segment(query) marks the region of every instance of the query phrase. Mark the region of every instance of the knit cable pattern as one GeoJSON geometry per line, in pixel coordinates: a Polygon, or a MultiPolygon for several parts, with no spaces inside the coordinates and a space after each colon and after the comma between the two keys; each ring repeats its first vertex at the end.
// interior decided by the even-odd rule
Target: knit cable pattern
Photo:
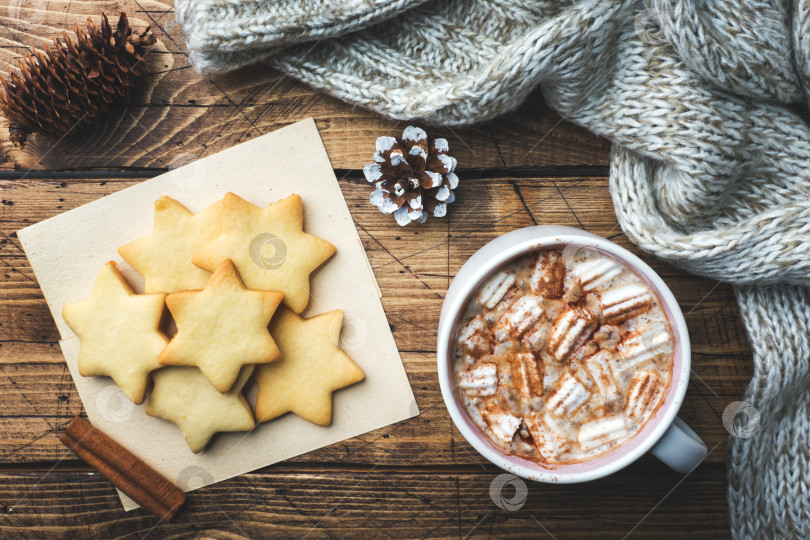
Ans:
{"type": "Polygon", "coordinates": [[[214,74],[232,70],[265,59],[288,44],[323,39],[364,28],[426,1],[422,0],[277,0],[270,2],[263,0],[185,0],[176,3],[176,17],[184,31],[190,52],[190,59],[201,73],[214,74]]]}
{"type": "Polygon", "coordinates": [[[365,14],[356,21],[339,11],[332,11],[325,31],[323,6],[339,2],[262,2],[255,0],[176,0],[178,16],[185,24],[194,67],[207,74],[225,71],[260,58],[312,86],[393,118],[449,125],[480,122],[516,108],[535,89],[540,87],[547,102],[565,118],[613,141],[610,186],[617,217],[627,236],[642,248],[694,273],[733,283],[754,354],[754,377],[744,397],[762,415],[759,430],[749,437],[731,436],[729,449],[729,505],[734,538],[810,538],[810,431],[806,428],[810,410],[810,236],[810,130],[795,106],[810,97],[810,0],[433,0],[402,12],[410,4],[392,1],[347,2],[365,14]]]}

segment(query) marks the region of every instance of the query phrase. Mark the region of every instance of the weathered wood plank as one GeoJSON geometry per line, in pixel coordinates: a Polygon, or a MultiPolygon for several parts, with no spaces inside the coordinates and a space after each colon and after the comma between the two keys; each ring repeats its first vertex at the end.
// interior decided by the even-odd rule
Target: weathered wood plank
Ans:
{"type": "MultiPolygon", "coordinates": [[[[435,343],[439,309],[450,278],[475,250],[499,234],[534,222],[578,225],[613,239],[638,253],[621,234],[610,208],[605,178],[556,179],[542,178],[464,179],[447,220],[432,220],[424,226],[401,228],[367,202],[369,187],[351,176],[340,183],[383,293],[383,303],[423,415],[418,418],[296,458],[296,462],[384,463],[390,465],[409,465],[418,455],[420,463],[439,465],[473,465],[481,459],[454,429],[442,402],[436,378],[435,343]]],[[[15,463],[70,458],[69,454],[59,443],[56,428],[82,409],[57,345],[58,334],[29,266],[13,234],[15,230],[136,183],[134,179],[45,180],[0,181],[3,204],[0,208],[0,260],[4,277],[0,284],[0,430],[9,436],[0,439],[0,462],[15,463]]],[[[719,417],[725,407],[740,397],[750,377],[750,352],[730,288],[690,276],[654,258],[643,255],[672,288],[688,318],[694,352],[694,375],[682,415],[710,445],[722,444],[710,458],[714,462],[724,461],[727,434],[719,417]]]]}
{"type": "Polygon", "coordinates": [[[113,487],[79,461],[58,442],[58,434],[82,406],[58,348],[56,328],[13,231],[139,182],[132,178],[54,178],[48,171],[122,168],[163,170],[179,166],[306,117],[314,116],[335,169],[355,171],[370,159],[376,136],[395,133],[405,126],[330,98],[260,65],[208,81],[192,73],[169,0],[14,0],[0,9],[0,73],[6,74],[19,56],[45,38],[101,12],[127,11],[134,26],[152,24],[159,41],[149,62],[153,73],[133,95],[128,105],[84,135],[57,142],[34,136],[25,150],[11,149],[0,118],[0,168],[22,179],[0,181],[0,461],[0,537],[96,538],[101,537],[330,537],[543,537],[568,538],[677,537],[728,538],[724,460],[728,435],[719,417],[725,407],[740,397],[751,374],[749,349],[731,288],[688,275],[649,256],[642,256],[664,277],[686,312],[694,353],[692,384],[680,414],[704,439],[712,450],[706,462],[685,480],[649,456],[613,476],[587,485],[556,486],[528,483],[525,505],[515,512],[498,507],[489,494],[493,480],[502,472],[484,461],[457,433],[443,404],[436,379],[435,332],[441,302],[449,282],[466,259],[483,244],[508,230],[536,223],[559,223],[586,228],[632,249],[615,222],[604,176],[609,144],[564,121],[544,106],[539,91],[518,111],[476,128],[431,131],[447,138],[462,171],[462,185],[448,218],[403,230],[368,204],[368,186],[353,171],[341,184],[384,296],[383,303],[422,414],[418,417],[195,492],[175,523],[159,525],[143,511],[123,514],[113,487]],[[566,178],[591,173],[599,178],[566,178]]]}
{"type": "Polygon", "coordinates": [[[141,510],[124,514],[112,486],[97,474],[77,471],[0,472],[0,536],[68,538],[171,537],[175,535],[214,538],[492,538],[621,538],[631,533],[633,538],[728,538],[726,507],[717,503],[725,497],[723,465],[705,463],[680,484],[680,476],[647,459],[607,479],[584,485],[547,485],[518,481],[520,487],[526,485],[525,502],[516,510],[503,509],[493,502],[515,498],[515,487],[495,483],[495,500],[489,492],[501,471],[491,467],[461,472],[408,473],[371,466],[348,472],[331,471],[293,472],[281,467],[246,475],[195,491],[171,524],[158,524],[155,518],[141,510]]]}
{"type": "MultiPolygon", "coordinates": [[[[440,395],[435,373],[435,355],[404,353],[403,358],[421,413],[419,417],[395,424],[293,459],[297,462],[380,463],[388,465],[409,465],[417,458],[424,465],[475,464],[483,461],[455,430],[440,395]]],[[[3,364],[0,373],[0,405],[3,411],[0,417],[0,432],[3,436],[0,446],[0,463],[40,462],[74,458],[57,440],[72,415],[82,412],[81,402],[63,363],[43,364],[3,364]]],[[[695,375],[680,415],[711,445],[720,443],[723,447],[710,458],[715,462],[724,462],[727,433],[721,421],[722,410],[730,403],[739,399],[737,394],[724,394],[714,378],[706,375],[710,368],[701,365],[699,379],[695,375]]],[[[740,376],[738,384],[745,384],[740,376]]]]}
{"type": "MultiPolygon", "coordinates": [[[[282,75],[262,64],[210,80],[198,76],[189,66],[182,35],[174,19],[172,2],[151,0],[15,0],[6,8],[0,9],[0,73],[7,74],[20,56],[34,47],[41,47],[42,40],[84,23],[88,16],[98,19],[102,11],[112,15],[125,10],[135,28],[150,24],[159,40],[149,61],[152,74],[131,97],[129,105],[115,112],[108,120],[90,128],[86,134],[57,142],[35,135],[25,150],[14,150],[8,141],[5,120],[0,121],[0,164],[21,170],[108,167],[163,168],[177,166],[310,116],[315,117],[334,167],[342,169],[359,169],[372,157],[375,137],[400,132],[407,124],[386,119],[327,96],[282,75]]],[[[544,105],[539,91],[518,111],[483,125],[462,129],[437,129],[431,133],[448,138],[452,152],[463,168],[546,168],[556,166],[606,166],[608,159],[608,143],[563,120],[544,105]]]]}

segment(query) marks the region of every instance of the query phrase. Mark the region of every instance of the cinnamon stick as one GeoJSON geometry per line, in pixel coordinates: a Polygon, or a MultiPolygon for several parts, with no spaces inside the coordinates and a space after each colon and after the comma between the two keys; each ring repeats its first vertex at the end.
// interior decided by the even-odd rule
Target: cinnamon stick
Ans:
{"type": "Polygon", "coordinates": [[[75,416],[59,440],[136,502],[164,521],[169,522],[184,502],[186,494],[152,468],[115,441],[82,418],[75,416]]]}

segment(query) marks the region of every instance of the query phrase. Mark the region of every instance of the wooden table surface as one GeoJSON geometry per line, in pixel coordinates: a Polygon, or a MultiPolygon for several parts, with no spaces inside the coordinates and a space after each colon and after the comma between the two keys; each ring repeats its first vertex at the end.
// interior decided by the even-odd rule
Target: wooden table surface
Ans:
{"type": "MultiPolygon", "coordinates": [[[[170,2],[149,0],[12,0],[0,9],[0,71],[7,73],[18,57],[46,38],[100,13],[128,12],[134,27],[151,24],[158,38],[150,63],[154,73],[132,97],[130,104],[82,136],[56,141],[34,136],[23,152],[10,146],[5,125],[0,125],[1,252],[0,327],[0,538],[97,538],[428,537],[433,538],[510,537],[567,538],[728,537],[725,464],[728,434],[720,419],[724,408],[741,397],[751,373],[751,353],[730,287],[691,276],[647,255],[640,254],[672,288],[687,318],[693,349],[693,373],[681,416],[708,443],[709,457],[685,478],[648,456],[608,478],[582,485],[558,486],[527,482],[526,501],[518,511],[498,506],[489,491],[500,470],[484,461],[455,430],[441,398],[436,373],[435,336],[440,307],[448,284],[464,261],[482,245],[505,232],[527,225],[553,223],[580,227],[609,238],[639,254],[617,226],[608,189],[609,143],[569,124],[548,109],[537,92],[520,110],[484,125],[461,129],[434,129],[433,134],[446,137],[459,164],[461,183],[447,217],[403,229],[368,203],[370,188],[362,177],[361,167],[370,159],[377,136],[398,134],[407,123],[390,121],[317,92],[260,65],[208,81],[191,70],[170,2]],[[420,416],[192,493],[173,523],[161,524],[145,511],[123,512],[113,487],[62,446],[57,439],[72,416],[84,412],[57,343],[57,330],[15,233],[18,229],[133,185],[147,178],[310,116],[315,118],[380,286],[386,312],[420,408],[420,416]]],[[[515,491],[507,486],[502,495],[509,500],[515,491]]]]}

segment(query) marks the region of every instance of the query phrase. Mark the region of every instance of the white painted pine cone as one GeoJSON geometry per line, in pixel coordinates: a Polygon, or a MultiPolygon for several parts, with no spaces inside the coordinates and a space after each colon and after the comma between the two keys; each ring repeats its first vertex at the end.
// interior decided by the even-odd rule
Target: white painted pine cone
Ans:
{"type": "Polygon", "coordinates": [[[415,221],[423,224],[429,216],[442,217],[446,214],[447,206],[455,200],[454,190],[458,185],[458,178],[454,172],[457,161],[447,154],[449,147],[446,139],[441,138],[435,139],[429,138],[423,129],[408,125],[400,138],[385,136],[377,138],[374,161],[366,164],[363,171],[367,181],[377,186],[369,201],[385,214],[393,214],[398,224],[403,226],[415,221]]]}

